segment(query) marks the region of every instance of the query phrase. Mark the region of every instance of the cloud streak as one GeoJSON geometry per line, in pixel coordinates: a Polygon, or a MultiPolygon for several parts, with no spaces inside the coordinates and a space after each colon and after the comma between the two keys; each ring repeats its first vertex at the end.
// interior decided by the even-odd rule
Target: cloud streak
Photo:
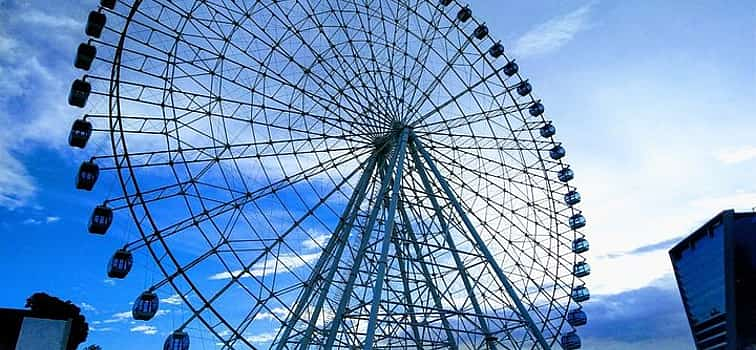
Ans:
{"type": "Polygon", "coordinates": [[[721,162],[728,165],[740,163],[752,160],[752,159],[756,158],[756,146],[747,146],[739,148],[731,149],[721,151],[716,154],[716,158],[721,162]]]}
{"type": "Polygon", "coordinates": [[[655,252],[659,250],[668,250],[678,242],[682,240],[686,236],[680,236],[676,237],[662,241],[653,243],[646,245],[638,247],[634,249],[619,253],[607,254],[605,257],[610,259],[620,257],[626,255],[637,255],[650,253],[655,252]]]}
{"type": "Polygon", "coordinates": [[[131,328],[130,329],[131,332],[135,332],[140,333],[147,335],[153,335],[157,334],[158,330],[155,326],[145,325],[138,325],[140,326],[135,326],[131,328]]]}
{"type": "Polygon", "coordinates": [[[572,40],[579,32],[585,30],[588,26],[589,20],[594,3],[589,3],[571,12],[551,19],[535,27],[516,40],[513,50],[516,57],[526,57],[542,55],[555,51],[562,47],[572,40]]]}
{"type": "Polygon", "coordinates": [[[215,274],[209,277],[210,280],[218,280],[229,279],[233,277],[243,278],[255,276],[259,277],[273,274],[286,273],[305,266],[319,259],[320,253],[305,254],[301,255],[293,254],[287,254],[279,256],[274,259],[277,261],[261,262],[255,265],[247,272],[240,270],[236,270],[229,272],[223,272],[215,274]]]}

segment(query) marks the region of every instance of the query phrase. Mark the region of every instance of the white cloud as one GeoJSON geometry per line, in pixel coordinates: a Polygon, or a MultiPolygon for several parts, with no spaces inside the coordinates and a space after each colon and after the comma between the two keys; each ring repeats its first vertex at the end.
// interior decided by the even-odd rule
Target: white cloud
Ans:
{"type": "Polygon", "coordinates": [[[90,304],[86,303],[87,302],[82,302],[79,306],[82,310],[87,311],[96,311],[96,308],[90,304]]]}
{"type": "Polygon", "coordinates": [[[576,34],[588,27],[588,21],[590,16],[593,3],[589,3],[569,13],[552,19],[535,27],[516,40],[513,50],[515,57],[523,57],[539,55],[555,51],[565,45],[574,38],[576,34]]]}
{"type": "Polygon", "coordinates": [[[272,332],[270,333],[264,333],[253,335],[246,337],[246,340],[250,342],[251,343],[262,343],[269,342],[274,340],[276,335],[276,334],[272,332]]]}
{"type": "Polygon", "coordinates": [[[321,253],[315,253],[311,254],[302,254],[304,255],[287,254],[277,257],[278,265],[275,261],[261,262],[254,265],[247,273],[242,270],[236,270],[229,272],[223,272],[215,274],[208,278],[212,280],[216,280],[229,279],[233,277],[249,277],[256,276],[258,277],[278,273],[285,273],[304,266],[313,262],[318,259],[321,253]]]}
{"type": "Polygon", "coordinates": [[[112,315],[111,318],[103,321],[101,322],[105,323],[115,323],[130,320],[132,317],[132,312],[130,311],[127,311],[118,313],[112,315]]]}
{"type": "Polygon", "coordinates": [[[108,286],[115,286],[116,282],[114,279],[107,278],[103,280],[103,283],[108,286]]]}
{"type": "Polygon", "coordinates": [[[748,161],[756,158],[756,146],[746,146],[741,148],[729,149],[723,150],[715,154],[716,158],[721,162],[725,164],[734,164],[748,161]]]}
{"type": "Polygon", "coordinates": [[[138,325],[140,326],[135,326],[131,328],[130,329],[131,332],[136,332],[141,333],[147,335],[152,335],[157,334],[158,330],[155,326],[147,325],[138,325]]]}
{"type": "Polygon", "coordinates": [[[272,312],[261,312],[256,315],[255,320],[268,320],[285,319],[289,312],[285,309],[280,307],[277,307],[270,310],[272,312]]]}
{"type": "MultiPolygon", "coordinates": [[[[45,223],[50,224],[50,223],[54,223],[60,220],[60,217],[50,216],[44,218],[44,220],[40,219],[30,218],[25,219],[22,223],[24,224],[31,225],[37,225],[45,223]]],[[[8,206],[5,206],[11,209],[12,209],[12,207],[8,206]]],[[[4,206],[2,205],[0,204],[0,206],[4,206]]]]}
{"type": "Polygon", "coordinates": [[[115,328],[109,327],[103,327],[93,326],[91,323],[89,326],[89,331],[94,332],[107,332],[115,330],[113,329],[115,328]]]}
{"type": "MultiPolygon", "coordinates": [[[[110,319],[104,320],[100,322],[107,324],[112,323],[117,323],[129,321],[133,318],[131,311],[123,311],[125,312],[120,312],[112,315],[110,319]]],[[[161,309],[156,312],[154,317],[158,317],[166,315],[170,313],[170,310],[161,309]]]]}
{"type": "Polygon", "coordinates": [[[183,301],[179,295],[177,294],[175,294],[165,299],[160,300],[161,303],[163,303],[171,305],[179,305],[183,303],[183,301]]]}
{"type": "Polygon", "coordinates": [[[329,234],[319,234],[302,242],[303,247],[307,249],[313,249],[322,248],[326,246],[327,240],[332,236],[329,234]]]}

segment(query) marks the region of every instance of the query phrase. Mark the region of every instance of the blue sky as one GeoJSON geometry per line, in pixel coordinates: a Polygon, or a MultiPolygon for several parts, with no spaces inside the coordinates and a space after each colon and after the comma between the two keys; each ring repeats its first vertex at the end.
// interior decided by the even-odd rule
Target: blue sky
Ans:
{"type": "MultiPolygon", "coordinates": [[[[588,257],[594,272],[588,280],[594,299],[585,307],[591,322],[581,331],[586,349],[693,349],[666,252],[672,242],[724,208],[756,208],[756,142],[754,138],[756,101],[756,5],[751,1],[572,1],[504,2],[496,0],[470,0],[474,13],[487,21],[492,35],[501,39],[548,107],[574,169],[589,223],[586,233],[593,247],[588,257]]],[[[0,0],[0,233],[6,239],[0,246],[0,274],[11,287],[0,290],[0,307],[22,307],[26,296],[42,290],[83,305],[92,326],[90,341],[114,349],[140,345],[156,347],[182,318],[182,305],[163,303],[166,312],[150,324],[135,323],[120,314],[129,310],[129,302],[158,275],[147,256],[137,257],[136,278],[116,282],[104,279],[104,265],[111,254],[132,232],[125,226],[105,239],[85,234],[86,219],[97,200],[116,190],[113,178],[103,180],[95,194],[83,195],[73,189],[73,175],[84,155],[67,148],[65,138],[71,120],[80,112],[65,105],[68,84],[79,74],[72,66],[73,51],[81,40],[84,20],[95,1],[30,1],[0,0]]]]}

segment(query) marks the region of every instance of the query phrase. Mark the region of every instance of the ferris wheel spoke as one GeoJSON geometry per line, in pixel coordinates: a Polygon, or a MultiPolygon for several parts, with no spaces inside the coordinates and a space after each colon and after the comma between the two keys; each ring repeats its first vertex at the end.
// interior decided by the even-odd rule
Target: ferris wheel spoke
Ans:
{"type": "Polygon", "coordinates": [[[458,116],[443,118],[441,120],[430,122],[424,122],[416,127],[415,131],[418,135],[422,135],[426,133],[441,133],[463,127],[468,127],[472,125],[499,117],[506,117],[513,113],[519,111],[518,106],[504,106],[493,109],[474,113],[462,113],[458,116]]]}
{"type": "MultiPolygon", "coordinates": [[[[497,215],[506,220],[511,227],[516,228],[519,233],[524,235],[528,235],[527,228],[530,224],[535,227],[539,227],[546,232],[549,232],[551,228],[521,213],[518,209],[532,209],[533,207],[537,207],[537,202],[523,202],[521,198],[520,200],[523,204],[521,208],[508,208],[503,205],[490,200],[490,198],[477,194],[473,191],[474,197],[484,201],[489,201],[489,204],[497,208],[489,208],[495,211],[497,215]],[[515,222],[512,220],[517,220],[520,222],[515,222]]],[[[463,182],[458,182],[451,180],[450,183],[460,186],[463,190],[466,186],[463,182]]],[[[474,211],[472,206],[465,204],[464,200],[460,201],[464,207],[470,211],[474,211]]],[[[540,212],[550,219],[554,218],[544,211],[540,212]]],[[[486,221],[475,217],[482,223],[486,221]]]]}
{"type": "MultiPolygon", "coordinates": [[[[325,39],[338,62],[339,67],[334,67],[327,59],[321,60],[324,66],[329,68],[328,72],[330,76],[337,76],[346,86],[350,87],[349,91],[353,91],[357,96],[349,98],[350,104],[353,108],[358,108],[353,104],[357,102],[360,109],[368,109],[359,99],[370,101],[370,100],[377,101],[378,97],[373,90],[376,89],[370,89],[363,79],[359,71],[355,71],[354,67],[345,60],[346,57],[337,50],[337,44],[332,41],[328,35],[320,34],[325,39]],[[355,76],[365,91],[361,92],[342,72],[350,72],[355,76]],[[370,96],[366,95],[370,92],[370,96]]],[[[310,6],[311,12],[307,12],[302,3],[297,3],[307,14],[307,19],[313,22],[320,30],[323,34],[323,28],[329,27],[318,20],[315,9],[310,6]]],[[[302,35],[299,31],[293,30],[293,34],[297,36],[303,45],[316,57],[322,57],[322,53],[316,50],[302,35]]],[[[290,21],[289,16],[285,16],[288,20],[286,24],[288,28],[292,28],[295,24],[290,21]]],[[[342,96],[349,97],[344,93],[348,90],[339,89],[342,96]]],[[[282,21],[272,10],[274,17],[282,21]]],[[[373,130],[377,129],[379,125],[373,125],[373,130]]],[[[273,3],[277,6],[280,8],[280,3],[273,3]]],[[[311,69],[309,74],[313,74],[311,69]]]]}
{"type": "MultiPolygon", "coordinates": [[[[145,157],[152,158],[167,155],[176,154],[180,153],[184,156],[191,155],[196,155],[188,159],[195,159],[201,156],[210,157],[215,157],[221,155],[225,152],[228,152],[240,155],[245,155],[252,150],[259,153],[252,153],[252,155],[261,154],[261,156],[265,156],[271,153],[284,150],[297,151],[305,151],[305,146],[312,145],[313,142],[320,142],[312,147],[311,152],[328,151],[328,148],[322,149],[316,147],[322,145],[327,146],[329,145],[323,142],[331,140],[340,143],[345,138],[333,135],[315,135],[317,136],[299,137],[294,137],[287,139],[271,139],[263,141],[235,143],[227,143],[209,146],[193,146],[187,142],[181,141],[182,146],[172,150],[150,151],[128,153],[129,157],[145,157]]],[[[117,156],[104,155],[92,157],[95,160],[114,158],[117,156]]],[[[358,140],[354,142],[362,145],[366,145],[369,143],[358,140]]]]}
{"type": "Polygon", "coordinates": [[[456,134],[440,132],[436,133],[427,133],[417,135],[427,135],[436,137],[427,137],[422,139],[427,140],[429,148],[441,152],[445,152],[450,149],[457,150],[461,150],[465,155],[476,156],[472,151],[476,150],[487,151],[528,151],[535,155],[553,145],[550,141],[531,140],[514,138],[492,136],[456,134]],[[441,140],[447,140],[451,142],[444,142],[441,140]]]}
{"type": "Polygon", "coordinates": [[[465,211],[457,201],[455,196],[448,184],[435,165],[431,157],[423,147],[417,138],[412,137],[413,142],[416,147],[414,153],[416,158],[420,157],[416,155],[419,151],[425,161],[429,166],[436,179],[459,216],[463,220],[468,233],[472,235],[475,240],[476,247],[486,256],[486,259],[496,274],[513,303],[515,304],[520,316],[527,323],[532,336],[536,338],[538,342],[544,349],[548,349],[549,345],[546,341],[516,292],[501,268],[493,257],[484,242],[478,234],[474,226],[467,216],[465,211]]]}
{"type": "Polygon", "coordinates": [[[433,80],[429,86],[424,90],[420,90],[420,99],[417,101],[413,101],[410,110],[418,110],[431,98],[432,94],[441,83],[446,76],[452,69],[460,57],[464,57],[464,50],[472,43],[472,39],[470,36],[458,49],[450,59],[448,59],[440,73],[433,75],[433,80]]]}
{"type": "Polygon", "coordinates": [[[192,227],[197,223],[201,223],[211,219],[216,216],[235,210],[247,204],[304,181],[319,174],[329,170],[329,168],[350,162],[357,159],[365,154],[357,154],[350,157],[339,156],[344,160],[335,158],[326,163],[317,165],[255,190],[233,198],[205,211],[197,216],[193,216],[157,230],[146,239],[148,245],[159,238],[166,238],[175,235],[184,230],[192,227]]]}
{"type": "MultiPolygon", "coordinates": [[[[361,6],[354,0],[350,0],[351,9],[347,9],[343,6],[339,4],[334,6],[330,0],[326,0],[329,9],[337,14],[337,21],[342,33],[345,37],[355,64],[359,65],[360,72],[356,74],[357,78],[366,85],[363,78],[365,74],[370,81],[370,90],[374,103],[378,104],[378,110],[374,114],[377,121],[383,121],[388,123],[397,118],[395,113],[393,101],[384,101],[385,98],[381,95],[381,91],[385,93],[390,91],[383,76],[384,71],[380,67],[384,64],[382,60],[378,60],[375,54],[374,46],[382,44],[376,41],[372,35],[373,27],[366,28],[363,18],[363,14],[368,15],[370,10],[369,4],[365,3],[361,6]],[[370,57],[368,61],[372,62],[373,69],[369,68],[360,49],[354,44],[363,42],[363,49],[366,45],[370,52],[370,57]],[[356,35],[352,35],[348,29],[353,29],[357,33],[363,34],[364,38],[360,39],[356,35]],[[381,77],[381,87],[376,79],[375,74],[381,77]],[[348,21],[345,17],[345,13],[353,15],[348,21]],[[359,21],[359,27],[349,25],[359,21]]],[[[388,50],[389,44],[385,41],[383,46],[388,50]]],[[[388,65],[386,73],[392,72],[388,65]]]]}
{"type": "MultiPolygon", "coordinates": [[[[189,159],[177,160],[175,158],[161,159],[153,159],[155,154],[144,154],[145,158],[144,162],[132,162],[131,168],[156,167],[171,166],[176,165],[202,163],[220,163],[226,161],[235,161],[247,159],[262,159],[272,157],[282,157],[300,155],[308,155],[321,153],[334,154],[350,153],[363,150],[364,148],[347,147],[323,149],[301,150],[279,151],[277,152],[273,150],[269,153],[234,153],[223,147],[217,147],[223,151],[219,154],[208,154],[203,152],[199,152],[189,159]]],[[[177,151],[167,152],[168,156],[174,153],[174,157],[180,156],[184,156],[187,150],[182,149],[177,151]]],[[[106,167],[102,170],[110,170],[115,169],[110,167],[106,167]]],[[[188,151],[194,150],[190,149],[188,151]]]]}
{"type": "MultiPolygon", "coordinates": [[[[501,249],[508,257],[512,261],[516,261],[522,266],[522,257],[527,257],[540,266],[539,259],[532,259],[532,253],[520,247],[509,244],[510,250],[514,249],[520,252],[517,254],[513,254],[509,251],[505,249],[501,249]]],[[[510,226],[516,228],[525,238],[529,235],[525,229],[527,225],[521,221],[518,223],[513,222],[508,213],[503,212],[506,208],[502,207],[502,210],[494,209],[490,209],[496,211],[496,215],[507,220],[510,226]]],[[[485,220],[477,215],[475,210],[461,201],[463,209],[468,212],[485,228],[495,232],[496,230],[488,226],[485,220]]],[[[526,220],[526,222],[538,226],[537,220],[532,220],[514,211],[511,212],[515,213],[514,219],[526,220]]],[[[558,260],[563,271],[570,271],[570,266],[571,262],[560,257],[558,260]]],[[[557,280],[560,278],[558,275],[550,273],[548,269],[541,265],[540,267],[545,275],[557,280]]],[[[491,239],[501,247],[505,246],[493,236],[491,239]]],[[[527,272],[516,276],[525,279],[528,275],[527,272]]],[[[569,245],[565,243],[563,248],[570,249],[569,245]]],[[[532,243],[532,238],[526,242],[532,243]]],[[[488,200],[488,198],[481,198],[484,200],[488,200]]]]}
{"type": "MultiPolygon", "coordinates": [[[[305,96],[311,98],[315,97],[328,103],[328,105],[320,105],[327,110],[331,103],[335,100],[335,96],[322,89],[325,85],[336,91],[340,91],[340,88],[332,85],[327,79],[318,77],[311,69],[294,60],[294,56],[287,52],[280,44],[281,39],[275,39],[268,35],[269,42],[264,40],[265,45],[269,46],[271,54],[275,52],[289,59],[291,63],[297,65],[297,68],[303,71],[309,70],[308,76],[318,78],[318,85],[314,86],[328,95],[331,100],[326,100],[321,98],[316,94],[307,91],[288,81],[281,73],[276,73],[282,80],[286,82],[281,85],[289,86],[305,96]]],[[[251,55],[245,50],[237,46],[232,42],[229,42],[229,45],[235,48],[241,53],[246,55],[246,57],[263,67],[265,66],[263,62],[251,55]]],[[[268,8],[273,18],[279,20],[282,24],[287,25],[275,13],[268,8]]],[[[345,109],[352,114],[358,115],[358,111],[350,108],[345,109]]],[[[257,73],[267,78],[267,69],[257,73]]],[[[249,32],[244,26],[238,28],[254,36],[254,33],[249,32]]],[[[351,101],[349,96],[344,94],[339,94],[346,98],[351,101]]],[[[267,31],[262,31],[263,35],[267,35],[267,31]]],[[[344,109],[346,107],[341,104],[340,108],[344,109]]],[[[289,31],[292,33],[296,33],[296,31],[289,31]]],[[[302,78],[306,77],[303,74],[302,78]]]]}
{"type": "Polygon", "coordinates": [[[399,209],[402,220],[405,224],[405,229],[415,253],[415,257],[424,277],[426,286],[432,296],[434,302],[434,306],[439,310],[440,316],[447,338],[447,340],[451,349],[458,349],[454,335],[451,330],[452,328],[448,320],[448,316],[444,310],[436,283],[432,279],[427,266],[423,261],[423,254],[409,218],[404,208],[400,207],[399,209]]]}
{"type": "MultiPolygon", "coordinates": [[[[478,300],[466,268],[462,260],[457,252],[457,247],[451,235],[443,213],[439,204],[435,196],[429,195],[428,197],[434,209],[436,218],[439,222],[443,233],[444,239],[449,248],[457,268],[460,272],[461,277],[467,293],[478,317],[479,325],[487,340],[493,339],[493,335],[488,326],[488,322],[485,317],[482,309],[478,300]]],[[[426,193],[434,193],[428,177],[425,171],[424,166],[413,146],[412,151],[413,159],[419,175],[422,180],[424,187],[426,193]]],[[[494,342],[489,342],[488,347],[495,347],[494,342]]]]}
{"type": "MultiPolygon", "coordinates": [[[[382,50],[384,53],[380,56],[386,59],[381,59],[374,61],[375,65],[381,64],[378,62],[388,62],[388,67],[381,76],[386,90],[391,92],[393,96],[401,96],[397,86],[394,74],[397,70],[395,65],[396,61],[396,53],[400,49],[397,45],[397,37],[400,19],[399,13],[400,7],[398,3],[392,2],[378,1],[379,17],[383,35],[374,35],[372,30],[368,32],[372,42],[384,42],[382,50]],[[394,24],[387,26],[388,18],[393,18],[394,24]],[[396,7],[396,12],[392,11],[396,7]]],[[[387,102],[392,111],[393,120],[405,121],[401,111],[403,103],[401,99],[394,103],[387,102]]],[[[366,3],[366,11],[370,11],[370,5],[366,3]]],[[[370,26],[371,19],[369,16],[367,20],[370,26]]]]}
{"type": "MultiPolygon", "coordinates": [[[[186,92],[180,93],[187,98],[187,105],[183,107],[174,105],[170,106],[173,110],[183,112],[186,116],[198,113],[198,108],[204,115],[194,119],[194,121],[198,121],[208,116],[213,117],[220,117],[226,119],[238,121],[284,131],[289,130],[305,133],[313,133],[307,129],[301,129],[290,126],[285,126],[271,122],[264,121],[214,113],[208,110],[202,111],[210,106],[210,102],[201,105],[199,101],[201,99],[211,100],[211,96],[202,95],[186,92]]],[[[285,113],[295,112],[299,115],[305,115],[324,120],[328,118],[309,113],[305,111],[291,110],[263,105],[223,99],[223,103],[232,103],[238,106],[254,109],[259,108],[276,112],[285,113]]],[[[165,103],[161,101],[152,101],[146,100],[142,97],[145,91],[156,91],[161,88],[148,86],[121,81],[120,84],[135,87],[139,92],[135,97],[121,96],[124,99],[156,106],[161,106],[165,103]]],[[[356,134],[342,128],[337,128],[345,135],[351,135],[356,134]]],[[[195,128],[194,131],[199,132],[203,135],[208,137],[210,136],[200,130],[195,128]]],[[[151,120],[161,120],[156,117],[151,120]]],[[[315,135],[327,135],[326,133],[315,135]]]]}
{"type": "MultiPolygon", "coordinates": [[[[265,249],[262,254],[251,260],[239,274],[231,274],[229,282],[220,288],[202,307],[195,311],[193,317],[198,317],[201,312],[210,307],[213,301],[218,299],[228,288],[237,283],[242,276],[249,276],[256,279],[255,276],[249,273],[249,269],[256,265],[278,245],[283,243],[285,238],[291,233],[298,229],[303,222],[310,216],[314,215],[317,207],[326,203],[328,198],[334,194],[339,192],[341,187],[349,181],[359,170],[362,166],[355,169],[352,173],[345,177],[341,183],[333,188],[318,204],[298,219],[284,232],[265,249]]],[[[363,174],[369,174],[371,165],[374,160],[369,160],[368,163],[362,163],[366,168],[363,174]]],[[[263,306],[268,300],[262,298],[253,309],[263,306]]],[[[359,186],[353,193],[357,194],[364,193],[357,190],[359,186]]],[[[256,313],[250,315],[247,317],[254,319],[256,313]]],[[[318,271],[317,265],[312,271],[318,271]]],[[[317,276],[316,273],[311,276],[317,276]]],[[[368,182],[364,181],[365,185],[368,182]]],[[[271,295],[275,295],[273,292],[271,295]]]]}
{"type": "MultiPolygon", "coordinates": [[[[522,192],[522,197],[518,196],[513,190],[501,187],[501,185],[489,179],[490,176],[483,176],[484,174],[478,173],[474,170],[462,167],[456,167],[459,169],[473,173],[479,179],[486,182],[490,186],[495,187],[502,193],[506,193],[512,196],[526,207],[537,211],[549,217],[552,215],[559,215],[566,219],[567,215],[558,212],[554,213],[546,207],[538,205],[538,201],[530,201],[526,198],[527,194],[522,192]]],[[[467,191],[476,197],[483,200],[491,200],[480,193],[473,188],[460,176],[443,162],[439,162],[449,173],[451,177],[446,180],[460,187],[459,188],[467,191]]],[[[506,208],[501,204],[491,201],[494,203],[486,203],[489,205],[500,206],[520,218],[528,221],[549,231],[549,227],[539,223],[518,212],[515,208],[506,208]]],[[[545,198],[540,201],[549,201],[549,198],[545,198]]],[[[546,191],[540,187],[539,191],[546,191]]],[[[522,225],[516,225],[519,227],[522,225]]]]}
{"type": "MultiPolygon", "coordinates": [[[[417,51],[417,55],[411,55],[412,63],[408,70],[408,52],[410,49],[410,36],[417,38],[417,34],[410,27],[410,13],[418,14],[415,8],[419,6],[427,5],[423,2],[419,1],[413,7],[409,2],[401,3],[397,0],[397,12],[400,8],[407,10],[404,28],[404,47],[402,78],[402,87],[400,95],[405,101],[402,104],[402,115],[406,117],[412,110],[406,107],[413,101],[416,92],[413,88],[413,93],[411,97],[407,98],[408,92],[407,90],[410,83],[410,77],[415,76],[415,72],[416,68],[420,68],[418,80],[419,82],[424,69],[427,65],[427,60],[432,50],[432,45],[418,45],[417,51]]],[[[431,20],[427,22],[430,25],[424,30],[418,26],[417,31],[422,33],[419,41],[420,43],[433,42],[433,36],[439,31],[430,29],[439,29],[438,22],[442,17],[441,11],[434,11],[431,20]]]]}
{"type": "MultiPolygon", "coordinates": [[[[345,220],[340,220],[338,226],[329,242],[332,251],[333,247],[338,244],[335,252],[331,254],[321,256],[322,262],[318,261],[322,268],[326,263],[326,259],[332,254],[332,260],[331,265],[326,273],[326,277],[322,279],[323,286],[321,286],[319,295],[309,319],[306,329],[301,333],[301,337],[297,347],[304,349],[309,345],[316,325],[330,289],[333,285],[334,277],[338,269],[338,266],[345,248],[348,242],[348,237],[357,219],[360,206],[368,192],[368,182],[375,168],[375,159],[369,168],[370,172],[365,174],[364,182],[360,187],[352,207],[352,209],[345,210],[341,217],[348,218],[346,225],[342,226],[345,220]]],[[[294,324],[300,317],[302,310],[294,314],[287,325],[286,334],[289,334],[294,324]]],[[[304,295],[299,300],[298,305],[304,305],[312,291],[304,291],[308,295],[304,295]]],[[[281,342],[288,337],[279,337],[281,342]]],[[[309,284],[308,288],[314,288],[314,284],[309,284]]],[[[283,346],[280,342],[279,349],[283,346]]]]}
{"type": "MultiPolygon", "coordinates": [[[[355,9],[361,30],[358,31],[366,37],[364,39],[367,44],[370,54],[368,61],[372,62],[373,70],[379,74],[368,74],[368,77],[372,80],[373,86],[384,91],[392,92],[386,81],[383,76],[383,72],[378,65],[379,60],[376,54],[373,36],[373,26],[370,20],[372,16],[370,14],[372,6],[374,12],[376,6],[370,2],[375,0],[363,0],[362,9],[358,8],[357,0],[353,0],[352,3],[355,9]],[[380,77],[380,85],[376,79],[376,75],[380,77]]],[[[394,108],[393,104],[381,106],[383,109],[387,110],[393,119],[397,119],[398,117],[394,108]]],[[[383,7],[380,1],[377,1],[380,13],[379,18],[383,18],[383,7]]],[[[363,59],[359,61],[367,71],[372,71],[366,65],[363,59]]],[[[385,21],[381,21],[385,26],[385,21]]],[[[387,50],[389,45],[385,45],[387,50]]],[[[386,121],[392,121],[386,118],[386,121]]]]}
{"type": "Polygon", "coordinates": [[[283,349],[297,323],[301,320],[305,308],[312,306],[309,302],[318,283],[322,283],[326,285],[321,287],[321,292],[307,323],[308,326],[302,337],[303,342],[308,342],[321,311],[336,269],[330,269],[324,279],[321,275],[328,259],[333,256],[333,262],[339,262],[348,239],[348,235],[357,217],[357,212],[366,194],[369,181],[375,169],[376,159],[373,154],[368,161],[358,183],[347,204],[332,235],[318,260],[316,265],[306,283],[301,295],[297,298],[296,309],[290,314],[282,331],[277,337],[278,341],[277,349],[283,349]]]}
{"type": "MultiPolygon", "coordinates": [[[[349,47],[350,55],[339,55],[353,58],[354,62],[359,66],[360,71],[355,72],[355,75],[362,85],[365,90],[365,95],[369,94],[372,99],[372,103],[377,103],[382,100],[378,90],[379,88],[372,74],[371,74],[354,43],[360,41],[353,38],[348,29],[349,25],[344,17],[345,11],[339,8],[339,5],[333,6],[330,0],[325,0],[330,10],[336,14],[337,23],[342,33],[346,38],[346,42],[349,47]],[[364,81],[363,75],[367,75],[372,82],[372,87],[364,81]]],[[[384,111],[374,111],[373,114],[377,121],[390,121],[383,115],[384,111]]],[[[381,109],[386,110],[387,106],[380,106],[381,109]]],[[[373,109],[368,103],[367,109],[373,109]]],[[[336,44],[331,47],[336,51],[336,44]]],[[[364,27],[360,29],[364,34],[364,27]]],[[[348,67],[353,67],[346,62],[348,67]]],[[[359,19],[359,14],[355,13],[359,19]]],[[[327,39],[329,43],[332,42],[327,39]]],[[[353,68],[350,69],[354,72],[353,68]]]]}
{"type": "MultiPolygon", "coordinates": [[[[549,180],[546,175],[539,174],[537,170],[526,165],[519,167],[509,164],[504,161],[492,159],[481,155],[472,153],[458,146],[451,147],[441,147],[435,150],[434,154],[439,154],[439,163],[443,164],[445,168],[456,168],[474,176],[479,177],[499,190],[506,191],[499,182],[492,181],[489,177],[497,177],[498,180],[505,181],[511,184],[523,186],[527,188],[542,191],[548,191],[544,184],[549,180]],[[443,150],[451,148],[460,155],[464,156],[471,162],[475,161],[476,164],[488,164],[494,167],[498,170],[504,170],[501,176],[496,176],[485,170],[481,171],[473,166],[467,166],[457,159],[450,156],[443,150]],[[518,180],[517,177],[531,177],[540,180],[543,184],[535,183],[531,181],[518,180]]],[[[526,193],[520,193],[524,196],[530,196],[526,193]]],[[[543,208],[545,210],[549,212],[550,208],[543,208]]],[[[463,178],[458,178],[463,182],[463,178]]]]}
{"type": "Polygon", "coordinates": [[[503,67],[499,67],[494,70],[474,83],[468,86],[463,90],[455,94],[450,94],[450,98],[439,104],[436,104],[429,100],[433,107],[429,112],[427,112],[412,122],[411,126],[415,127],[423,122],[430,117],[433,116],[447,106],[453,103],[457,103],[460,98],[472,92],[476,88],[487,82],[490,79],[494,77],[498,77],[503,67]]]}
{"type": "MultiPolygon", "coordinates": [[[[271,75],[269,70],[254,69],[257,66],[264,67],[263,62],[256,58],[247,54],[246,51],[241,48],[233,46],[238,50],[247,55],[248,58],[254,61],[255,65],[246,65],[231,58],[224,58],[224,62],[232,64],[240,68],[271,79],[280,84],[281,87],[286,86],[312,99],[318,106],[322,107],[324,111],[328,111],[331,106],[333,100],[327,100],[314,93],[309,92],[294,84],[288,81],[279,73],[271,75]]],[[[174,55],[173,61],[170,61],[156,57],[149,57],[150,60],[160,62],[167,64],[174,64],[181,69],[182,65],[188,65],[198,69],[205,75],[213,74],[220,79],[230,84],[235,85],[242,89],[253,91],[248,87],[240,84],[235,79],[231,79],[222,74],[214,74],[210,67],[205,67],[197,66],[196,62],[184,59],[174,55]]],[[[286,108],[277,108],[282,112],[295,112],[300,113],[305,116],[313,116],[322,122],[338,122],[341,118],[335,118],[315,115],[294,109],[294,106],[289,103],[283,102],[272,96],[264,95],[267,98],[286,108]]],[[[188,48],[192,50],[195,56],[199,55],[203,53],[213,54],[215,52],[209,51],[205,48],[189,42],[183,42],[188,48]]],[[[132,69],[150,75],[156,78],[160,78],[156,73],[148,73],[140,67],[136,67],[132,69]]],[[[227,100],[223,99],[223,103],[234,103],[243,106],[247,106],[250,104],[239,101],[227,100]]],[[[212,100],[214,96],[206,96],[195,93],[188,93],[212,100]]],[[[358,126],[364,126],[359,122],[354,120],[349,123],[358,126]]],[[[200,86],[205,86],[195,78],[191,80],[200,86]]],[[[320,84],[328,84],[327,80],[321,79],[320,84]]],[[[353,114],[357,114],[357,111],[348,109],[346,110],[353,114]]],[[[209,87],[204,87],[204,91],[210,92],[209,87]]],[[[144,42],[141,44],[149,46],[149,43],[144,42]]],[[[187,74],[191,79],[195,75],[187,74]]],[[[335,96],[329,95],[332,99],[335,96]]],[[[265,104],[261,106],[265,109],[265,104]]],[[[249,106],[252,107],[261,107],[259,106],[249,106]]],[[[137,40],[137,38],[131,38],[137,40]]]]}
{"type": "MultiPolygon", "coordinates": [[[[439,39],[446,39],[453,30],[457,28],[455,24],[450,22],[446,27],[440,27],[440,20],[446,16],[442,12],[434,7],[433,17],[429,20],[419,13],[415,7],[407,6],[407,10],[415,14],[419,20],[425,21],[428,26],[427,30],[418,29],[423,31],[422,43],[433,42],[439,39]]],[[[428,61],[431,53],[435,53],[442,57],[440,53],[434,49],[431,44],[420,46],[417,56],[423,57],[419,60],[414,60],[409,75],[412,76],[416,68],[419,68],[419,72],[418,81],[422,81],[423,73],[427,71],[428,61]]],[[[413,89],[411,97],[407,100],[408,112],[414,112],[420,104],[416,100],[416,98],[424,99],[429,97],[428,93],[434,90],[430,88],[422,89],[413,89]],[[418,90],[421,94],[418,96],[418,90]]],[[[449,59],[444,64],[450,65],[449,59]]],[[[435,78],[436,74],[430,73],[435,78]]]]}

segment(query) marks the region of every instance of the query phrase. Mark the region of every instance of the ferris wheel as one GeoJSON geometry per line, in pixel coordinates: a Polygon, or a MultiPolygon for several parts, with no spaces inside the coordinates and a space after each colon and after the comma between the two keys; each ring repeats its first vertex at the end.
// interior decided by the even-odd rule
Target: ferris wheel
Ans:
{"type": "Polygon", "coordinates": [[[88,231],[104,235],[115,221],[128,222],[140,235],[116,251],[107,266],[110,278],[126,278],[139,251],[153,258],[161,279],[143,291],[134,291],[133,318],[147,322],[157,314],[161,296],[177,294],[189,312],[183,323],[165,339],[165,349],[189,349],[191,329],[206,329],[221,349],[397,348],[506,349],[580,349],[576,328],[587,323],[581,304],[590,298],[582,279],[591,272],[583,256],[589,245],[580,230],[587,222],[578,207],[580,195],[570,183],[575,174],[565,162],[566,149],[554,138],[556,129],[515,62],[471,8],[453,0],[102,0],[85,25],[89,39],[78,47],[75,64],[84,74],[72,84],[68,103],[88,111],[73,123],[68,144],[83,149],[99,135],[110,150],[97,152],[81,164],[75,187],[90,191],[104,174],[116,179],[121,191],[93,209],[88,231]]]}

